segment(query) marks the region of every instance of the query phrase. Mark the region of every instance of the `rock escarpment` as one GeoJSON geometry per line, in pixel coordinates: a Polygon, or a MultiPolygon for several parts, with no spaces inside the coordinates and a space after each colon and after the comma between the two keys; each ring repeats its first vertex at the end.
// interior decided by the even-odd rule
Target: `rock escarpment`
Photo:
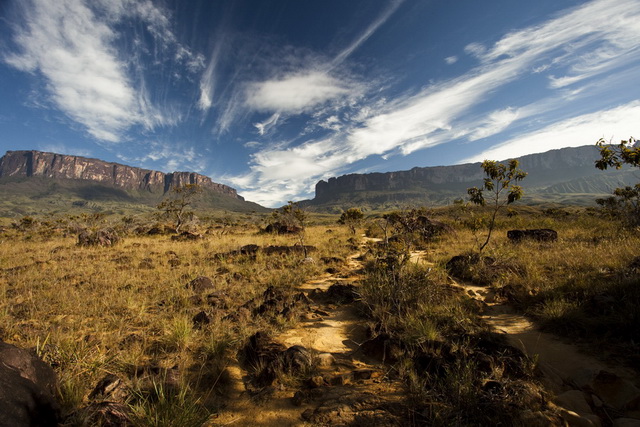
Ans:
{"type": "Polygon", "coordinates": [[[238,199],[243,200],[234,189],[225,185],[213,182],[210,178],[193,172],[178,172],[166,173],[118,164],[90,158],[29,150],[31,151],[8,151],[0,160],[0,178],[9,177],[39,177],[59,179],[88,180],[129,190],[145,190],[153,193],[160,192],[164,193],[173,187],[177,187],[188,184],[197,184],[206,189],[238,199]]]}
{"type": "MultiPolygon", "coordinates": [[[[466,189],[473,186],[481,186],[485,176],[479,162],[477,163],[430,167],[416,167],[410,170],[382,173],[351,174],[320,181],[315,186],[315,198],[307,203],[311,206],[332,206],[340,203],[354,205],[381,206],[390,201],[419,204],[442,205],[450,204],[454,199],[466,197],[466,189]]],[[[609,194],[613,188],[637,182],[631,169],[601,171],[595,168],[595,160],[600,157],[597,146],[590,145],[579,147],[561,149],[519,157],[520,168],[528,173],[526,179],[520,184],[525,190],[525,196],[548,200],[549,194],[582,195],[592,203],[593,199],[590,194],[609,194]]]]}

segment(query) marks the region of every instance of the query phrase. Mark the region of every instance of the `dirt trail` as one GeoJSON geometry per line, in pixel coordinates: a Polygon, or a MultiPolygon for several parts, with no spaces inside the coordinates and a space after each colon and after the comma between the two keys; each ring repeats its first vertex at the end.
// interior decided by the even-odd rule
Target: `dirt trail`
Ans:
{"type": "MultiPolygon", "coordinates": [[[[297,326],[274,338],[286,347],[300,345],[316,354],[320,361],[319,374],[327,381],[313,397],[294,404],[295,387],[280,385],[267,388],[265,396],[250,396],[245,385],[248,379],[247,374],[237,363],[227,369],[232,385],[230,389],[229,404],[222,412],[216,415],[205,425],[210,426],[234,425],[273,426],[281,427],[315,425],[303,420],[305,413],[317,422],[321,420],[329,425],[349,419],[350,404],[362,411],[370,403],[374,408],[379,400],[375,395],[383,395],[387,401],[402,398],[402,386],[398,383],[384,379],[385,373],[380,366],[358,353],[359,346],[366,338],[366,329],[352,304],[330,305],[316,309],[316,315],[301,319],[297,326]]],[[[346,269],[339,274],[325,274],[302,285],[297,289],[311,295],[326,290],[332,285],[338,283],[353,284],[362,278],[357,273],[363,267],[357,259],[358,255],[348,256],[346,269]]]]}
{"type": "Polygon", "coordinates": [[[558,394],[568,389],[580,386],[586,376],[595,371],[605,370],[632,381],[636,379],[633,371],[620,366],[613,366],[583,352],[575,345],[564,341],[552,334],[540,331],[531,321],[507,304],[496,302],[493,290],[463,282],[453,282],[454,286],[464,289],[469,296],[485,304],[486,308],[482,317],[484,321],[497,331],[506,335],[510,344],[522,350],[536,361],[547,379],[546,384],[551,391],[558,394]]]}

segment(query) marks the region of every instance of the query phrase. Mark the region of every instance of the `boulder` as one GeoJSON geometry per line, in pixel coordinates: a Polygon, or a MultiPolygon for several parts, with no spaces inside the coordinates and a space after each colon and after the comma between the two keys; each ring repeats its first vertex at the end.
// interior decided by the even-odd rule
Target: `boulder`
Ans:
{"type": "Polygon", "coordinates": [[[204,276],[198,276],[198,277],[189,282],[185,287],[192,290],[197,293],[202,293],[206,291],[214,289],[215,287],[212,280],[208,277],[204,276]]]}
{"type": "Polygon", "coordinates": [[[53,369],[33,353],[0,341],[0,394],[0,426],[12,427],[17,426],[57,426],[59,417],[59,405],[55,399],[56,379],[53,369]]]}
{"type": "Polygon", "coordinates": [[[524,230],[509,230],[507,233],[507,238],[513,242],[519,242],[526,239],[535,240],[541,242],[548,242],[557,241],[558,237],[558,233],[554,230],[550,229],[526,229],[524,230]]]}

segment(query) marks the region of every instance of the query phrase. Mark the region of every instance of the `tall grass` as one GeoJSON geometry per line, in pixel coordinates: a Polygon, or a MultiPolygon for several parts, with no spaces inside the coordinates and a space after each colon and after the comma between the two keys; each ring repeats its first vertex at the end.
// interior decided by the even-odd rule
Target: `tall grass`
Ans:
{"type": "Polygon", "coordinates": [[[247,337],[259,329],[273,330],[287,325],[250,316],[230,320],[224,317],[235,312],[247,301],[262,294],[269,285],[287,290],[324,271],[319,259],[324,256],[346,256],[347,230],[332,227],[333,233],[327,233],[327,226],[307,227],[306,242],[318,248],[311,255],[316,261],[303,263],[300,255],[272,255],[217,257],[248,244],[267,245],[293,245],[298,241],[293,237],[258,233],[255,225],[234,225],[223,234],[209,234],[205,239],[187,242],[172,241],[169,236],[144,236],[126,235],[118,245],[111,247],[78,247],[75,236],[62,229],[43,235],[37,225],[24,230],[10,228],[1,233],[0,258],[0,339],[25,348],[36,347],[43,358],[54,366],[60,380],[60,397],[65,414],[70,414],[87,403],[87,396],[100,379],[108,373],[117,374],[136,394],[130,400],[138,425],[191,425],[216,408],[212,397],[226,388],[222,372],[247,337]],[[177,390],[168,391],[161,380],[156,379],[157,392],[149,394],[149,389],[136,389],[135,382],[140,372],[163,370],[178,368],[182,382],[177,390]],[[211,277],[216,288],[199,296],[185,286],[188,282],[200,275],[211,277]],[[201,311],[207,312],[211,321],[200,329],[195,328],[191,318],[201,311]],[[209,305],[206,295],[212,291],[223,303],[216,306],[209,305]]]}

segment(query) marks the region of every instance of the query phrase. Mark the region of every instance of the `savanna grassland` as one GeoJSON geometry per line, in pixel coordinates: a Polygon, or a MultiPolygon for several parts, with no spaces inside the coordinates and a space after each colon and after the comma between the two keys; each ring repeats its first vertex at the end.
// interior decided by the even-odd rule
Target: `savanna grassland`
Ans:
{"type": "Polygon", "coordinates": [[[195,230],[203,236],[192,240],[172,240],[170,234],[141,234],[131,219],[90,218],[44,222],[35,218],[18,220],[4,226],[0,236],[0,340],[34,350],[57,371],[64,424],[69,425],[96,425],[96,397],[90,395],[100,380],[111,374],[128,385],[117,407],[132,425],[199,426],[227,404],[228,369],[250,336],[260,331],[273,335],[296,326],[301,314],[258,310],[249,302],[259,300],[268,288],[293,296],[298,286],[330,269],[347,274],[347,256],[360,253],[362,268],[354,307],[373,339],[382,339],[394,355],[384,358],[386,376],[403,381],[406,397],[405,425],[530,425],[534,422],[563,425],[557,410],[547,403],[552,397],[542,385],[534,361],[509,344],[482,321],[483,306],[451,285],[451,277],[490,288],[498,299],[511,306],[543,328],[580,345],[596,357],[637,367],[640,341],[640,293],[638,252],[640,236],[637,229],[625,228],[593,209],[520,207],[498,214],[493,239],[478,258],[473,258],[486,234],[486,210],[461,205],[435,210],[406,210],[396,215],[370,214],[356,225],[357,233],[335,223],[339,216],[308,217],[305,229],[286,235],[262,232],[267,219],[245,217],[196,225],[195,230]],[[80,220],[87,229],[109,228],[120,237],[114,246],[78,246],[80,220]],[[506,238],[507,229],[548,228],[558,231],[557,242],[524,241],[516,244],[506,238]],[[275,253],[240,251],[248,245],[290,247],[302,244],[316,248],[275,253]],[[454,272],[447,268],[448,261],[458,254],[477,260],[454,272]],[[402,217],[428,217],[428,227],[408,228],[402,217]],[[212,285],[201,291],[193,280],[205,275],[212,285]]]}

